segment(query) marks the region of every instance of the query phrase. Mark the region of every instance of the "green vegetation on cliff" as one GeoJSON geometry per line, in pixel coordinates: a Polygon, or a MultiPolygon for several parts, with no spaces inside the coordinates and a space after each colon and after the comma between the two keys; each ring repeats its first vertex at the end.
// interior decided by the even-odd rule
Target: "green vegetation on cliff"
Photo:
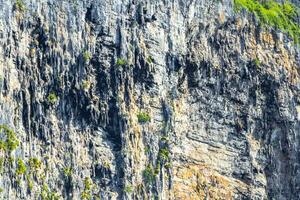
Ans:
{"type": "Polygon", "coordinates": [[[143,172],[143,176],[144,180],[148,186],[150,184],[155,180],[155,173],[153,168],[151,164],[149,164],[143,172]]]}
{"type": "Polygon", "coordinates": [[[87,176],[84,180],[84,190],[81,194],[81,199],[86,200],[84,199],[88,200],[91,199],[92,195],[91,197],[91,192],[93,185],[93,184],[92,180],[88,177],[87,176]]]}
{"type": "Polygon", "coordinates": [[[1,137],[6,139],[3,140],[2,138],[0,141],[0,149],[2,149],[6,151],[10,152],[14,150],[19,146],[19,142],[16,136],[15,132],[6,125],[0,125],[0,133],[2,133],[6,136],[2,137],[4,136],[1,137]]]}
{"type": "Polygon", "coordinates": [[[47,98],[49,103],[51,104],[55,104],[57,102],[58,98],[56,94],[57,93],[51,92],[48,96],[47,98]]]}
{"type": "Polygon", "coordinates": [[[245,9],[249,12],[253,13],[259,21],[263,26],[269,26],[280,30],[285,33],[288,33],[290,37],[294,40],[295,43],[299,44],[300,40],[300,28],[299,24],[297,24],[296,20],[298,13],[296,7],[291,3],[287,1],[283,3],[278,3],[273,0],[262,1],[256,0],[234,0],[235,10],[239,12],[243,9],[245,9]]]}
{"type": "Polygon", "coordinates": [[[141,112],[137,114],[138,122],[141,123],[145,123],[150,121],[151,119],[150,115],[149,114],[144,112],[141,112]]]}
{"type": "Polygon", "coordinates": [[[90,52],[89,51],[85,51],[83,54],[84,61],[87,62],[92,58],[92,56],[90,52]]]}
{"type": "Polygon", "coordinates": [[[23,1],[21,0],[17,0],[15,4],[15,8],[20,12],[22,12],[26,11],[26,7],[23,1]]]}
{"type": "Polygon", "coordinates": [[[127,60],[123,58],[118,58],[116,64],[119,66],[123,66],[127,64],[127,60]]]}
{"type": "Polygon", "coordinates": [[[36,170],[40,168],[41,166],[41,161],[37,158],[33,157],[28,160],[30,161],[28,161],[31,168],[36,170]]]}
{"type": "Polygon", "coordinates": [[[25,164],[22,159],[19,158],[17,162],[18,166],[17,164],[16,175],[21,175],[25,174],[25,173],[27,169],[26,165],[25,164]]]}

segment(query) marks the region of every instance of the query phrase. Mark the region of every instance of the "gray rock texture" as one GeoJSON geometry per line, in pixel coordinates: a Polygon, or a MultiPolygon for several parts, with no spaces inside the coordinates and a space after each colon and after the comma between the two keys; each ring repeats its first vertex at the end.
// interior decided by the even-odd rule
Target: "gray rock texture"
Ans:
{"type": "Polygon", "coordinates": [[[0,139],[5,142],[0,144],[0,195],[1,199],[108,199],[184,199],[189,200],[212,199],[266,199],[295,200],[300,199],[300,140],[299,49],[284,33],[260,27],[255,17],[246,12],[235,13],[231,0],[28,0],[16,1],[0,0],[0,126],[0,139]],[[8,150],[14,139],[19,141],[15,148],[8,150]]]}

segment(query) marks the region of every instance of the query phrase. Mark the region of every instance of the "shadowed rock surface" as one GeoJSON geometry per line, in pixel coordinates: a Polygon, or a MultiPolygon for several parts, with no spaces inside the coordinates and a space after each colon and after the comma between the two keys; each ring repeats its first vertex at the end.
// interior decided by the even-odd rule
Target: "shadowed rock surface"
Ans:
{"type": "Polygon", "coordinates": [[[288,36],[276,30],[261,27],[254,16],[246,12],[234,13],[233,1],[201,0],[55,0],[26,0],[20,1],[0,0],[0,126],[0,139],[1,199],[181,199],[266,199],[295,200],[300,199],[300,121],[299,49],[288,36]]]}

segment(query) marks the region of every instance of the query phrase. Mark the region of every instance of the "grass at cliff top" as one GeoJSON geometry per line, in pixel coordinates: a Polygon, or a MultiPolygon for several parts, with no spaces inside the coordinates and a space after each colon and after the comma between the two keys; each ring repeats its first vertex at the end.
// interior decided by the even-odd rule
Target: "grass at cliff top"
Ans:
{"type": "Polygon", "coordinates": [[[296,44],[300,44],[300,29],[299,24],[296,23],[296,19],[298,14],[297,8],[291,3],[287,1],[284,3],[278,3],[273,0],[267,0],[263,1],[259,0],[234,0],[235,11],[240,11],[245,8],[247,11],[252,13],[255,15],[262,25],[266,26],[270,26],[278,29],[285,33],[288,33],[291,38],[293,39],[296,44]]]}

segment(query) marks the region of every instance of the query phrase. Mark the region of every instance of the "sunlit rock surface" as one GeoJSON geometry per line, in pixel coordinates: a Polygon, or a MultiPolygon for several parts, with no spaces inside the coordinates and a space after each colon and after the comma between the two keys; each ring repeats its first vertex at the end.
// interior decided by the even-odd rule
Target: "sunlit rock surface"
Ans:
{"type": "Polygon", "coordinates": [[[0,136],[1,199],[174,199],[178,200],[221,199],[300,199],[300,140],[299,49],[285,34],[260,27],[253,16],[245,12],[235,14],[232,1],[202,0],[26,0],[20,1],[0,0],[0,124],[10,129],[19,142],[15,149],[8,150],[9,140],[3,129],[0,136]],[[21,160],[27,169],[21,170],[21,160]]]}

